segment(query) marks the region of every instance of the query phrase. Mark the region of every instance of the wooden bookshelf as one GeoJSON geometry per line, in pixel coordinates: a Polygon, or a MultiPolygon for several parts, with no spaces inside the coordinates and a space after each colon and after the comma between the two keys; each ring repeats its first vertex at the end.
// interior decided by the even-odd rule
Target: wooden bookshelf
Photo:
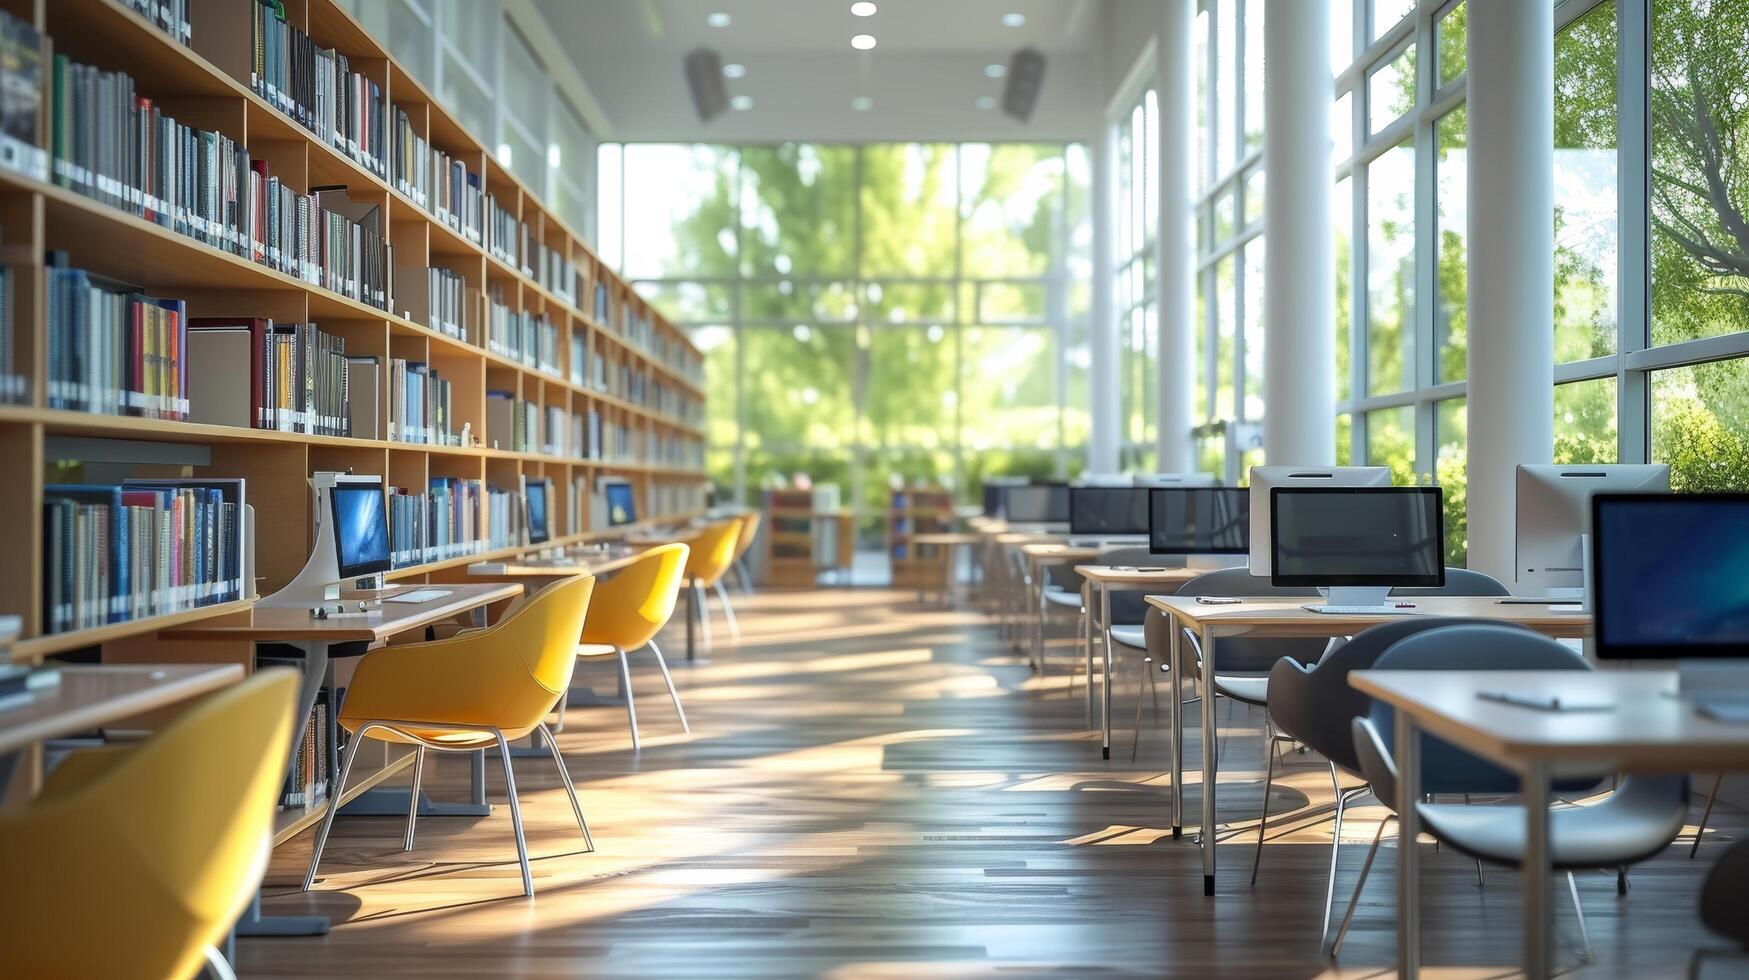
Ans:
{"type": "Polygon", "coordinates": [[[815,542],[816,529],[812,492],[804,490],[770,490],[765,493],[765,523],[766,558],[763,572],[764,584],[782,588],[806,588],[815,585],[818,573],[815,542]]]}
{"type": "Polygon", "coordinates": [[[891,491],[887,517],[888,551],[893,587],[909,589],[935,588],[942,581],[943,563],[947,560],[944,549],[936,545],[917,545],[911,540],[915,535],[951,531],[954,517],[952,492],[936,487],[914,487],[891,491]]]}
{"type": "MultiPolygon", "coordinates": [[[[574,302],[454,229],[255,94],[249,86],[249,0],[195,0],[192,45],[182,45],[115,0],[0,0],[0,7],[43,31],[53,52],[134,77],[138,90],[180,121],[229,136],[299,194],[321,186],[343,186],[352,201],[375,206],[398,268],[442,265],[461,275],[480,298],[495,286],[511,311],[545,316],[558,330],[558,375],[208,245],[49,182],[0,170],[0,261],[14,269],[15,368],[27,388],[22,403],[0,406],[0,452],[13,463],[0,478],[0,535],[12,543],[11,559],[0,563],[0,612],[20,614],[24,626],[13,656],[29,660],[153,633],[162,628],[247,609],[248,600],[51,636],[42,635],[43,483],[65,437],[204,448],[207,464],[141,464],[134,476],[245,477],[256,514],[256,591],[265,595],[287,582],[308,554],[311,502],[306,479],[320,469],[382,474],[389,484],[424,488],[431,477],[458,477],[513,489],[525,477],[552,477],[556,497],[549,509],[554,545],[584,541],[607,532],[569,519],[578,477],[627,476],[643,501],[659,487],[703,507],[703,355],[601,261],[585,241],[507,169],[334,0],[286,0],[286,19],[321,45],[337,49],[385,92],[385,106],[405,111],[418,135],[464,163],[541,244],[570,261],[577,271],[574,302]],[[449,446],[335,437],[49,409],[44,255],[64,251],[71,266],[135,286],[150,295],[185,299],[190,316],[260,316],[287,323],[313,322],[344,340],[347,354],[425,361],[452,383],[454,431],[468,425],[474,444],[449,446]],[[603,426],[622,426],[627,444],[610,460],[496,448],[486,420],[486,392],[501,391],[563,415],[597,413],[603,426]],[[610,365],[604,385],[570,376],[571,338],[580,338],[592,360],[610,365]],[[642,401],[618,383],[621,366],[644,381],[642,401]],[[633,318],[649,322],[648,347],[627,333],[633,318]],[[595,316],[595,284],[606,285],[607,316],[595,316]],[[667,404],[657,404],[653,381],[668,388],[667,404]],[[658,437],[672,452],[656,455],[658,437]]],[[[395,580],[424,581],[466,562],[513,557],[527,548],[504,548],[393,571],[395,580]]],[[[42,88],[46,131],[51,74],[45,57],[42,88]]],[[[388,384],[379,384],[378,419],[388,419],[388,384]]]]}

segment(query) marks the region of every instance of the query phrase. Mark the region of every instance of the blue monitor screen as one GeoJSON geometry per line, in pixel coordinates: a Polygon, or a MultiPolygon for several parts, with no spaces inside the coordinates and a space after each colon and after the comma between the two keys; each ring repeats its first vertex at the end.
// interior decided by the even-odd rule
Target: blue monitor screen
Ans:
{"type": "Polygon", "coordinates": [[[548,492],[550,485],[547,480],[528,480],[526,487],[526,494],[529,529],[529,539],[531,544],[545,543],[549,538],[548,527],[548,492]]]}
{"type": "Polygon", "coordinates": [[[605,485],[605,493],[608,521],[609,526],[620,526],[633,523],[637,520],[633,487],[628,483],[616,482],[605,485]]]}
{"type": "Polygon", "coordinates": [[[339,574],[342,579],[357,577],[387,571],[391,567],[389,536],[383,485],[379,483],[340,483],[330,491],[334,516],[334,528],[339,574]]]}
{"type": "Polygon", "coordinates": [[[1714,656],[1749,657],[1749,495],[1601,494],[1593,498],[1592,580],[1598,656],[1620,658],[1668,658],[1714,656]]]}

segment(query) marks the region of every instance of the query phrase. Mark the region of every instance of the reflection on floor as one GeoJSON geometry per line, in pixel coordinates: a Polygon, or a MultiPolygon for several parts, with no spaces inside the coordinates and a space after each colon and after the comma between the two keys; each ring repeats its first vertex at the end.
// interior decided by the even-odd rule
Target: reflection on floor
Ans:
{"type": "MultiPolygon", "coordinates": [[[[1122,729],[1111,763],[1101,762],[1081,691],[1066,697],[1071,639],[1061,637],[1048,680],[1034,678],[978,612],[917,606],[911,593],[862,590],[772,593],[739,600],[744,640],[731,645],[721,631],[709,664],[675,669],[694,731],[681,735],[651,662],[633,663],[645,747],[632,755],[620,707],[572,709],[561,741],[599,847],[586,855],[549,759],[516,761],[537,897],[522,899],[507,809],[499,804],[488,818],[422,817],[414,851],[401,852],[402,819],[359,816],[338,821],[315,892],[295,889],[308,859],[309,834],[275,852],[266,912],[325,912],[337,925],[326,939],[241,940],[237,962],[241,976],[492,975],[672,977],[758,976],[915,977],[984,975],[1308,977],[1389,975],[1394,949],[1394,848],[1382,850],[1339,965],[1318,952],[1332,796],[1328,770],[1316,757],[1292,753],[1272,795],[1270,832],[1257,887],[1247,884],[1262,779],[1261,714],[1224,706],[1220,894],[1204,899],[1196,847],[1170,839],[1165,731],[1145,726],[1135,764],[1122,729]]],[[[1578,977],[1679,976],[1695,946],[1712,944],[1693,914],[1704,866],[1749,820],[1722,804],[1696,862],[1679,846],[1633,871],[1631,894],[1618,899],[1613,875],[1589,874],[1579,880],[1598,960],[1578,977]]],[[[1473,864],[1424,844],[1427,975],[1490,977],[1509,973],[1518,949],[1516,876],[1493,870],[1478,888],[1473,864]]],[[[1368,799],[1345,822],[1339,902],[1348,896],[1382,811],[1368,799]]],[[[444,758],[426,782],[440,800],[466,794],[466,765],[444,758]]],[[[1580,965],[1571,907],[1558,902],[1559,964],[1580,965]]],[[[1133,680],[1119,686],[1116,714],[1126,726],[1134,708],[1133,680]]],[[[612,693],[612,673],[592,667],[578,679],[612,693]]],[[[487,785],[501,805],[503,782],[493,761],[487,785]]],[[[674,634],[663,647],[677,661],[685,644],[674,634]]]]}

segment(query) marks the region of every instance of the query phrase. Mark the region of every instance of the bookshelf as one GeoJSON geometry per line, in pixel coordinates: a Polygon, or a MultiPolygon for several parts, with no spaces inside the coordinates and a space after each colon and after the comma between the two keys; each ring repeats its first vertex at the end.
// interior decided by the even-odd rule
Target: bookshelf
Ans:
{"type": "MultiPolygon", "coordinates": [[[[396,293],[386,309],[203,241],[32,174],[0,169],[0,262],[12,270],[13,370],[23,381],[16,402],[0,406],[0,453],[13,462],[0,477],[0,533],[16,546],[0,568],[0,612],[19,614],[25,624],[12,656],[29,662],[71,650],[116,643],[248,608],[248,599],[44,636],[43,501],[51,467],[74,439],[129,446],[139,476],[245,477],[256,514],[256,593],[265,594],[288,582],[308,554],[311,500],[305,479],[320,469],[382,474],[390,485],[424,489],[432,479],[457,478],[514,490],[522,477],[552,477],[553,545],[579,542],[610,533],[588,525],[590,508],[571,501],[600,475],[625,476],[643,499],[671,503],[656,519],[687,516],[703,507],[703,360],[696,347],[603,264],[582,238],[515,177],[333,0],[286,0],[284,22],[339,53],[382,94],[382,109],[404,113],[413,134],[461,164],[517,230],[516,249],[491,248],[416,201],[389,173],[383,176],[293,118],[251,88],[251,1],[193,0],[187,45],[135,12],[126,0],[0,0],[0,8],[44,34],[40,146],[50,146],[52,55],[132,76],[137,91],[178,122],[230,138],[296,195],[341,187],[348,204],[368,211],[393,253],[396,293]],[[450,384],[449,427],[470,437],[463,445],[395,441],[380,420],[375,433],[346,437],[50,408],[48,260],[51,251],[65,255],[67,265],[157,296],[184,300],[189,317],[260,317],[287,324],[313,323],[344,341],[347,355],[424,363],[450,384]],[[427,285],[399,271],[442,268],[459,277],[468,330],[447,330],[403,316],[405,297],[427,285]],[[489,302],[543,326],[542,353],[489,349],[484,336],[489,302]],[[543,436],[519,448],[488,424],[489,392],[525,403],[542,422],[543,436]],[[573,422],[590,420],[601,436],[591,441],[573,422]]],[[[513,545],[395,569],[390,578],[419,582],[471,561],[509,558],[530,549],[513,545]]],[[[390,420],[392,407],[387,377],[376,389],[375,419],[390,420]]]]}
{"type": "Polygon", "coordinates": [[[783,588],[806,588],[815,585],[817,577],[813,492],[804,490],[770,490],[765,493],[766,525],[766,560],[764,568],[765,585],[783,588]]]}
{"type": "Polygon", "coordinates": [[[954,519],[952,492],[936,487],[913,487],[891,491],[887,516],[888,550],[893,589],[935,588],[941,581],[943,563],[946,559],[940,546],[918,546],[910,540],[914,535],[949,531],[954,519]]]}

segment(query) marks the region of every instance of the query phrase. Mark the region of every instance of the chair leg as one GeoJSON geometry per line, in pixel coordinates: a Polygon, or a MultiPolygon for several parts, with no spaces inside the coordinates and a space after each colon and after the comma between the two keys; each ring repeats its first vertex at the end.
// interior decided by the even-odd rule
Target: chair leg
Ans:
{"type": "Polygon", "coordinates": [[[501,732],[494,730],[504,771],[507,792],[521,872],[524,897],[533,897],[532,878],[517,794],[515,786],[512,762],[507,741],[501,732]]]}
{"type": "Polygon", "coordinates": [[[676,689],[662,653],[653,639],[647,645],[652,652],[656,659],[684,732],[689,733],[690,729],[676,689]]]}
{"type": "MultiPolygon", "coordinates": [[[[339,781],[331,793],[331,800],[337,801],[341,798],[356,755],[366,740],[364,736],[378,725],[366,724],[354,733],[344,753],[339,781]]],[[[301,889],[306,892],[312,888],[317,873],[319,862],[339,806],[330,805],[319,828],[310,864],[301,889]]]]}
{"type": "Polygon", "coordinates": [[[214,980],[236,980],[235,973],[221,951],[215,947],[209,945],[204,949],[205,969],[206,975],[214,980]]]}
{"type": "Polygon", "coordinates": [[[1338,932],[1330,949],[1332,958],[1337,955],[1348,931],[1373,862],[1380,845],[1385,828],[1395,816],[1387,815],[1380,823],[1373,842],[1369,849],[1353,894],[1338,932]]]}
{"type": "Polygon", "coordinates": [[[1721,772],[1716,775],[1715,780],[1702,813],[1691,847],[1689,858],[1693,859],[1696,855],[1710,818],[1710,814],[1721,786],[1723,773],[1721,772]]]}
{"type": "Polygon", "coordinates": [[[692,585],[693,595],[693,608],[699,627],[699,640],[701,648],[707,653],[711,652],[712,644],[710,617],[704,587],[700,581],[694,580],[692,585]]]}
{"type": "Polygon", "coordinates": [[[740,637],[737,621],[727,592],[720,577],[714,585],[714,587],[724,614],[732,639],[738,641],[740,637]]]}
{"type": "Polygon", "coordinates": [[[1327,933],[1333,909],[1335,878],[1338,862],[1342,827],[1346,798],[1340,788],[1336,767],[1331,763],[1330,772],[1336,802],[1335,807],[1333,832],[1328,875],[1326,899],[1321,929],[1321,936],[1327,933]]]}
{"type": "Polygon", "coordinates": [[[1570,870],[1567,874],[1569,890],[1575,910],[1580,936],[1583,946],[1583,955],[1586,962],[1591,962],[1594,957],[1587,926],[1576,883],[1575,877],[1570,870]]]}
{"type": "Polygon", "coordinates": [[[566,790],[585,842],[587,851],[593,852],[594,848],[591,835],[572,781],[553,734],[543,723],[537,727],[544,737],[566,790]]]}
{"type": "Polygon", "coordinates": [[[1480,861],[1476,859],[1475,863],[1477,883],[1479,887],[1485,887],[1485,883],[1483,873],[1483,869],[1480,861]]]}
{"type": "Polygon", "coordinates": [[[1151,679],[1152,665],[1152,658],[1143,656],[1140,660],[1141,676],[1138,677],[1138,689],[1136,697],[1136,708],[1132,731],[1132,749],[1130,759],[1133,763],[1136,759],[1139,746],[1140,725],[1143,708],[1143,692],[1141,688],[1147,685],[1151,679]]]}
{"type": "Polygon", "coordinates": [[[421,745],[416,748],[414,771],[411,789],[407,823],[404,838],[403,850],[408,853],[413,849],[416,821],[422,782],[422,776],[426,752],[425,746],[421,745]]]}
{"type": "Polygon", "coordinates": [[[627,654],[623,649],[616,648],[618,655],[622,685],[624,693],[633,749],[637,752],[641,748],[632,687],[632,682],[627,654]]]}
{"type": "MultiPolygon", "coordinates": [[[[1251,884],[1255,886],[1266,834],[1269,799],[1273,781],[1273,771],[1277,754],[1273,737],[1266,721],[1265,746],[1268,757],[1262,802],[1257,844],[1251,877],[1251,884]]],[[[1338,807],[1340,807],[1340,794],[1338,794],[1338,807]]]]}
{"type": "Polygon", "coordinates": [[[734,565],[738,580],[745,595],[753,595],[753,580],[744,554],[743,556],[737,559],[734,565]]]}

